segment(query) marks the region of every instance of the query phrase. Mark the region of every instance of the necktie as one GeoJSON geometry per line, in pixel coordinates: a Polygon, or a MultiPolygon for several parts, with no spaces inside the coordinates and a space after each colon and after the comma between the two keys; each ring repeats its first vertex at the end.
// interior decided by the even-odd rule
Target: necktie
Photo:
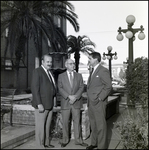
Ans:
{"type": "Polygon", "coordinates": [[[56,86],[55,85],[49,72],[49,70],[47,70],[47,72],[52,84],[56,91],[56,86]]]}
{"type": "Polygon", "coordinates": [[[71,72],[69,73],[70,75],[70,83],[72,89],[73,86],[73,77],[71,72]]]}
{"type": "Polygon", "coordinates": [[[94,68],[92,68],[90,72],[90,77],[89,75],[88,83],[90,83],[93,71],[94,71],[94,68]]]}

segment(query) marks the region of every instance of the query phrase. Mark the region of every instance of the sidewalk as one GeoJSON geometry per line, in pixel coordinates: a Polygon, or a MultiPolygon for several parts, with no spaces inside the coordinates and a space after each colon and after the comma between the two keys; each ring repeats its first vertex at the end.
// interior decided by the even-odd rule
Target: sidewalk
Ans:
{"type": "MultiPolygon", "coordinates": [[[[6,149],[4,148],[11,149],[38,149],[35,144],[35,136],[34,138],[35,131],[35,127],[34,126],[14,125],[13,127],[9,126],[7,126],[1,130],[1,149],[6,149]]],[[[120,114],[116,114],[111,117],[107,120],[108,132],[108,142],[109,144],[108,149],[122,149],[120,138],[120,136],[117,130],[118,129],[113,128],[113,122],[118,121],[120,121],[124,118],[122,118],[122,113],[125,111],[127,111],[127,109],[121,105],[120,104],[119,113],[120,114]]],[[[52,149],[85,149],[85,147],[79,146],[74,144],[74,140],[72,139],[68,145],[64,148],[61,148],[61,146],[59,143],[59,139],[52,139],[51,144],[55,146],[56,147],[52,149]]],[[[88,140],[85,140],[83,141],[89,145],[90,145],[90,138],[86,139],[88,140]]],[[[122,103],[124,102],[123,100],[122,103]]]]}

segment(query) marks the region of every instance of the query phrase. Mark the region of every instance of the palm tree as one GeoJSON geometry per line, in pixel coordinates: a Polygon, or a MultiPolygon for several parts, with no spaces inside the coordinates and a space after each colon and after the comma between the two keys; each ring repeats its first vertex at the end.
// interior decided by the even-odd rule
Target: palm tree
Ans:
{"type": "Polygon", "coordinates": [[[79,26],[76,19],[77,15],[73,12],[74,8],[69,2],[65,1],[13,1],[1,1],[1,16],[2,20],[1,25],[2,23],[1,33],[7,29],[7,27],[9,31],[8,34],[8,40],[11,48],[10,49],[11,54],[12,54],[16,51],[18,44],[20,41],[20,37],[24,37],[24,41],[30,38],[31,37],[33,37],[37,50],[38,51],[40,51],[40,32],[46,37],[43,39],[48,39],[51,43],[51,45],[54,50],[55,51],[59,51],[59,48],[57,47],[58,43],[63,49],[64,50],[65,37],[61,30],[54,24],[53,17],[64,18],[68,20],[73,26],[75,30],[75,31],[79,31],[79,26]]]}
{"type": "Polygon", "coordinates": [[[78,72],[79,68],[80,52],[81,52],[88,56],[90,52],[94,52],[95,43],[92,42],[89,37],[85,35],[76,37],[72,35],[69,35],[67,38],[67,46],[68,54],[70,54],[74,53],[75,62],[76,68],[76,72],[78,72]]]}
{"type": "Polygon", "coordinates": [[[17,71],[19,71],[19,67],[20,59],[24,58],[25,52],[25,47],[26,43],[28,46],[28,40],[33,39],[37,52],[39,59],[41,56],[41,49],[42,51],[41,42],[41,38],[45,40],[50,42],[51,47],[53,51],[66,51],[67,41],[67,39],[63,32],[54,22],[54,17],[61,18],[63,18],[67,20],[71,23],[74,28],[75,32],[79,31],[79,25],[77,21],[77,16],[74,12],[74,6],[70,3],[66,1],[1,1],[1,34],[8,29],[8,38],[7,36],[8,42],[8,47],[12,58],[15,52],[16,60],[16,66],[17,71]]]}

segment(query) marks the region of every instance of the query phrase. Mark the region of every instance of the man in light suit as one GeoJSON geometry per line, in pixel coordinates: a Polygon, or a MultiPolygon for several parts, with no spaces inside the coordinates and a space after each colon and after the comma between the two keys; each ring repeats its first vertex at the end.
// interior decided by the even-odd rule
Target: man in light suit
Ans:
{"type": "Polygon", "coordinates": [[[72,113],[73,124],[74,130],[75,143],[76,145],[87,146],[87,144],[83,142],[81,134],[81,127],[80,120],[81,114],[80,110],[82,106],[82,99],[81,101],[82,92],[84,91],[84,87],[82,75],[74,71],[75,67],[74,61],[71,59],[67,59],[65,63],[65,65],[67,69],[67,71],[59,75],[58,80],[58,87],[59,93],[61,96],[61,108],[63,124],[63,137],[61,145],[61,147],[65,147],[69,142],[69,126],[70,114],[72,113]],[[74,79],[71,79],[72,78],[74,79]]]}
{"type": "Polygon", "coordinates": [[[49,55],[44,55],[42,58],[42,65],[39,67],[33,70],[31,86],[32,95],[33,95],[32,105],[35,109],[35,137],[37,144],[38,148],[46,149],[45,148],[45,147],[49,148],[53,148],[54,146],[50,144],[50,137],[49,132],[50,134],[50,128],[52,117],[52,111],[54,104],[54,98],[56,95],[56,90],[54,78],[50,70],[50,69],[52,65],[52,57],[49,55]]]}
{"type": "Polygon", "coordinates": [[[89,63],[93,70],[92,74],[89,77],[87,85],[87,89],[88,107],[88,113],[91,126],[91,145],[86,148],[87,149],[93,149],[97,147],[99,149],[106,149],[108,148],[107,141],[107,133],[106,114],[106,106],[109,93],[110,94],[112,87],[110,75],[109,70],[101,65],[101,57],[100,53],[96,52],[94,52],[89,55],[89,63]]]}

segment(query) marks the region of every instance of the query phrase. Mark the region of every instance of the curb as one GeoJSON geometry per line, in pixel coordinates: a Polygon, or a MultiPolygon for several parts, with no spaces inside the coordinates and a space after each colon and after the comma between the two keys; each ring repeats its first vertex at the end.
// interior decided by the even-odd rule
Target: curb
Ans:
{"type": "Polygon", "coordinates": [[[2,143],[1,144],[1,149],[13,149],[13,148],[25,143],[31,139],[34,138],[35,132],[35,130],[31,130],[33,131],[30,131],[26,133],[11,139],[9,139],[6,141],[2,143]]]}

